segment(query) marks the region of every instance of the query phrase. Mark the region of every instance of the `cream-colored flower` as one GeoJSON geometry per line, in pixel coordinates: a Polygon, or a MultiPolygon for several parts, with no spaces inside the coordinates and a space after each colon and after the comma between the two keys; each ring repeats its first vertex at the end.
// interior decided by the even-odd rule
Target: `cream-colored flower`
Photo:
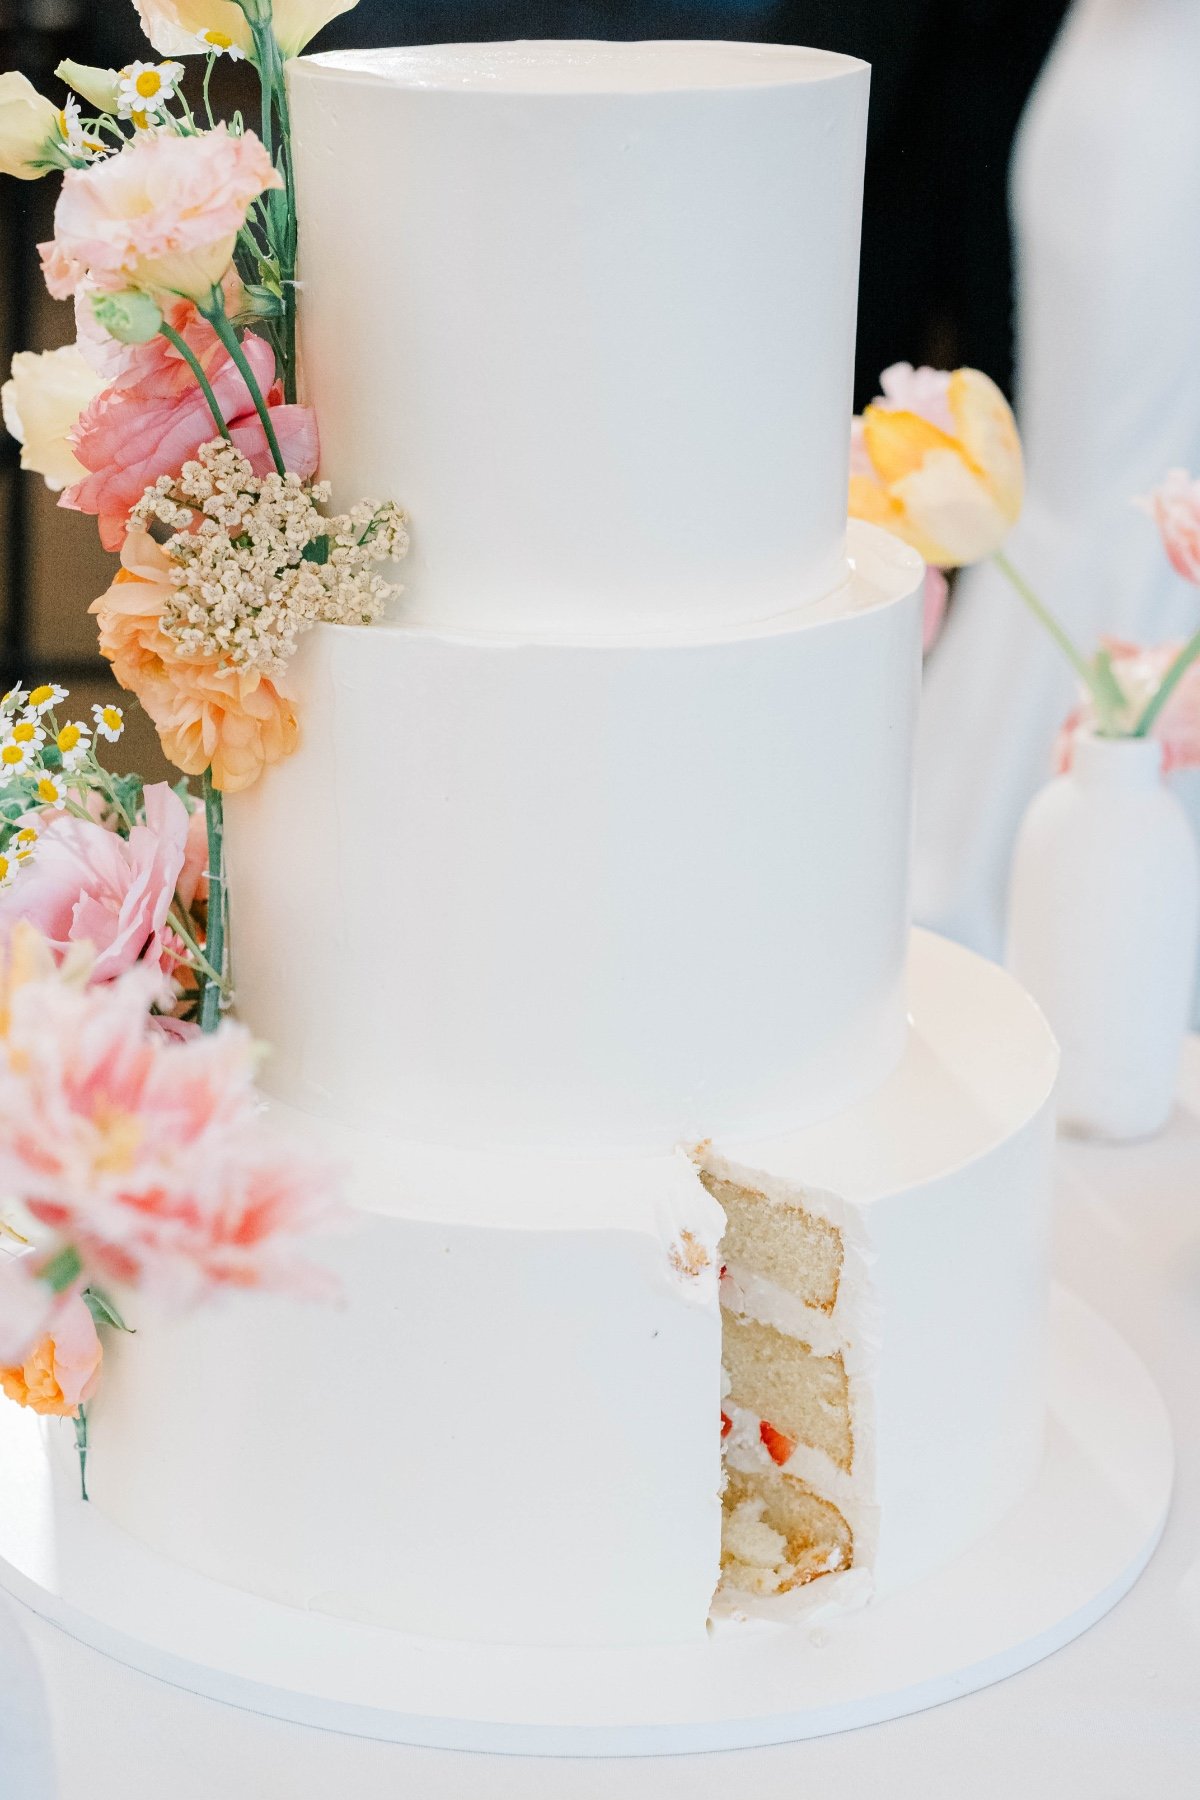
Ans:
{"type": "Polygon", "coordinates": [[[138,61],[121,70],[118,80],[118,116],[131,119],[142,128],[149,122],[157,120],[165,114],[185,73],[182,63],[171,61],[155,64],[138,61]]]}
{"type": "Polygon", "coordinates": [[[115,114],[119,103],[119,89],[121,71],[77,63],[70,59],[65,59],[56,66],[55,74],[101,114],[115,114]]]}
{"type": "Polygon", "coordinates": [[[38,179],[63,159],[54,152],[62,150],[63,134],[59,111],[50,100],[39,93],[19,71],[0,72],[0,172],[25,180],[38,179]]]}
{"type": "Polygon", "coordinates": [[[93,705],[92,710],[96,733],[110,742],[117,742],[124,729],[124,714],[120,707],[110,704],[97,704],[93,705]]]}
{"type": "MultiPolygon", "coordinates": [[[[252,54],[253,39],[246,13],[232,0],[134,0],[145,32],[160,55],[170,57],[209,51],[212,42],[204,42],[207,33],[219,33],[231,51],[252,54]]],[[[297,55],[330,20],[352,9],[358,0],[273,0],[258,0],[258,11],[265,20],[269,16],[284,58],[297,55]]]]}
{"type": "Polygon", "coordinates": [[[105,385],[74,344],[46,352],[20,352],[13,358],[11,376],[0,391],[0,402],[5,428],[21,445],[21,468],[41,474],[49,488],[55,492],[84,478],[88,472],[75,456],[68,438],[81,414],[105,385]]]}
{"type": "Polygon", "coordinates": [[[910,404],[897,406],[892,395],[868,406],[862,418],[855,469],[850,478],[849,507],[851,515],[885,527],[913,546],[931,564],[944,569],[978,561],[998,550],[1019,516],[1024,492],[1021,446],[1011,410],[994,382],[978,371],[964,367],[947,376],[931,370],[907,371],[910,404]],[[918,385],[918,377],[936,377],[918,385]]]}

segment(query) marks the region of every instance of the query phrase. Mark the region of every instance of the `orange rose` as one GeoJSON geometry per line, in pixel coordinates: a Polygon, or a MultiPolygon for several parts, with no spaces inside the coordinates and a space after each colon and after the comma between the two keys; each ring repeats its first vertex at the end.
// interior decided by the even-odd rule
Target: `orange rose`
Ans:
{"type": "Polygon", "coordinates": [[[211,659],[187,659],[161,625],[162,609],[172,594],[169,557],[142,526],[132,525],[122,551],[122,567],[109,590],[92,604],[91,611],[99,620],[100,652],[109,660],[121,685],[134,693],[157,728],[166,756],[186,774],[197,775],[210,767],[215,788],[233,793],[252,785],[265,767],[292,753],[299,738],[293,702],[279,682],[256,671],[224,666],[211,659]]]}
{"type": "Polygon", "coordinates": [[[0,1368],[0,1387],[9,1398],[43,1415],[73,1416],[94,1392],[99,1380],[102,1349],[91,1313],[79,1294],[69,1294],[57,1307],[50,1331],[28,1351],[22,1366],[0,1368]]]}

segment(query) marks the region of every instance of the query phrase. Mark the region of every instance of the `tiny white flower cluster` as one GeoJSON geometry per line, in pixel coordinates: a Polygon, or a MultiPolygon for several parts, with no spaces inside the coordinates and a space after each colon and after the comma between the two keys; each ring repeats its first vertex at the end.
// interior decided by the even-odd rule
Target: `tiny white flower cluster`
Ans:
{"type": "Polygon", "coordinates": [[[256,477],[248,460],[230,443],[218,439],[199,450],[199,460],[186,463],[179,477],[160,477],[134,510],[135,519],[171,527],[174,533],[163,547],[172,564],[170,579],[175,592],[163,609],[161,625],[185,656],[271,675],[280,673],[295,650],[298,636],[316,623],[368,624],[378,619],[397,586],[384,580],[371,565],[400,559],[409,548],[405,516],[395,504],[362,502],[345,514],[327,518],[317,508],[329,499],[328,483],[305,485],[297,475],[256,477]]]}

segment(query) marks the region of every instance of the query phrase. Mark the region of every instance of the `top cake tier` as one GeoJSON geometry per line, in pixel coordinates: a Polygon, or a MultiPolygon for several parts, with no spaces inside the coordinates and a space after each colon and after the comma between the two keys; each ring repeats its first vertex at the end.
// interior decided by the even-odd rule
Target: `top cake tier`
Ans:
{"type": "Polygon", "coordinates": [[[853,58],[790,47],[697,41],[626,44],[571,42],[452,45],[316,56],[289,65],[300,226],[300,334],[305,386],[320,415],[323,457],[341,503],[366,495],[399,498],[414,521],[401,617],[432,628],[588,642],[719,634],[793,610],[842,581],[861,189],[869,70],[853,58]]]}

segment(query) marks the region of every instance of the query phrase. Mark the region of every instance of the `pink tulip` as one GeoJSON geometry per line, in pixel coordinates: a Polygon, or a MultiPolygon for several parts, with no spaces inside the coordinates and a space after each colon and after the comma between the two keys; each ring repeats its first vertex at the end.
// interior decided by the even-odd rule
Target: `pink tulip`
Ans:
{"type": "Polygon", "coordinates": [[[28,920],[61,957],[72,944],[90,943],[95,957],[90,978],[96,982],[109,982],[140,961],[160,965],[164,956],[166,918],[185,864],[189,825],[187,809],[168,784],[159,783],[145,789],[145,824],[135,826],[127,840],[101,825],[63,813],[39,818],[40,832],[34,857],[0,897],[0,936],[7,938],[17,920],[28,920]]]}
{"type": "Polygon", "coordinates": [[[1169,471],[1158,488],[1137,503],[1157,521],[1168,558],[1178,573],[1189,582],[1200,584],[1200,479],[1193,479],[1186,470],[1177,468],[1169,471]]]}
{"type": "MultiPolygon", "coordinates": [[[[157,338],[136,349],[115,381],[83,411],[70,438],[75,457],[90,473],[63,492],[60,505],[97,515],[103,547],[120,551],[132,509],[160,474],[174,474],[218,433],[212,413],[189,365],[165,339],[157,338]]],[[[271,452],[245,381],[211,327],[193,310],[182,332],[203,366],[233,440],[262,476],[274,468],[271,452]]],[[[263,338],[248,333],[242,348],[271,412],[272,422],[286,466],[306,479],[316,472],[319,452],[315,415],[308,407],[282,404],[282,389],[274,384],[275,354],[263,338]]]]}

